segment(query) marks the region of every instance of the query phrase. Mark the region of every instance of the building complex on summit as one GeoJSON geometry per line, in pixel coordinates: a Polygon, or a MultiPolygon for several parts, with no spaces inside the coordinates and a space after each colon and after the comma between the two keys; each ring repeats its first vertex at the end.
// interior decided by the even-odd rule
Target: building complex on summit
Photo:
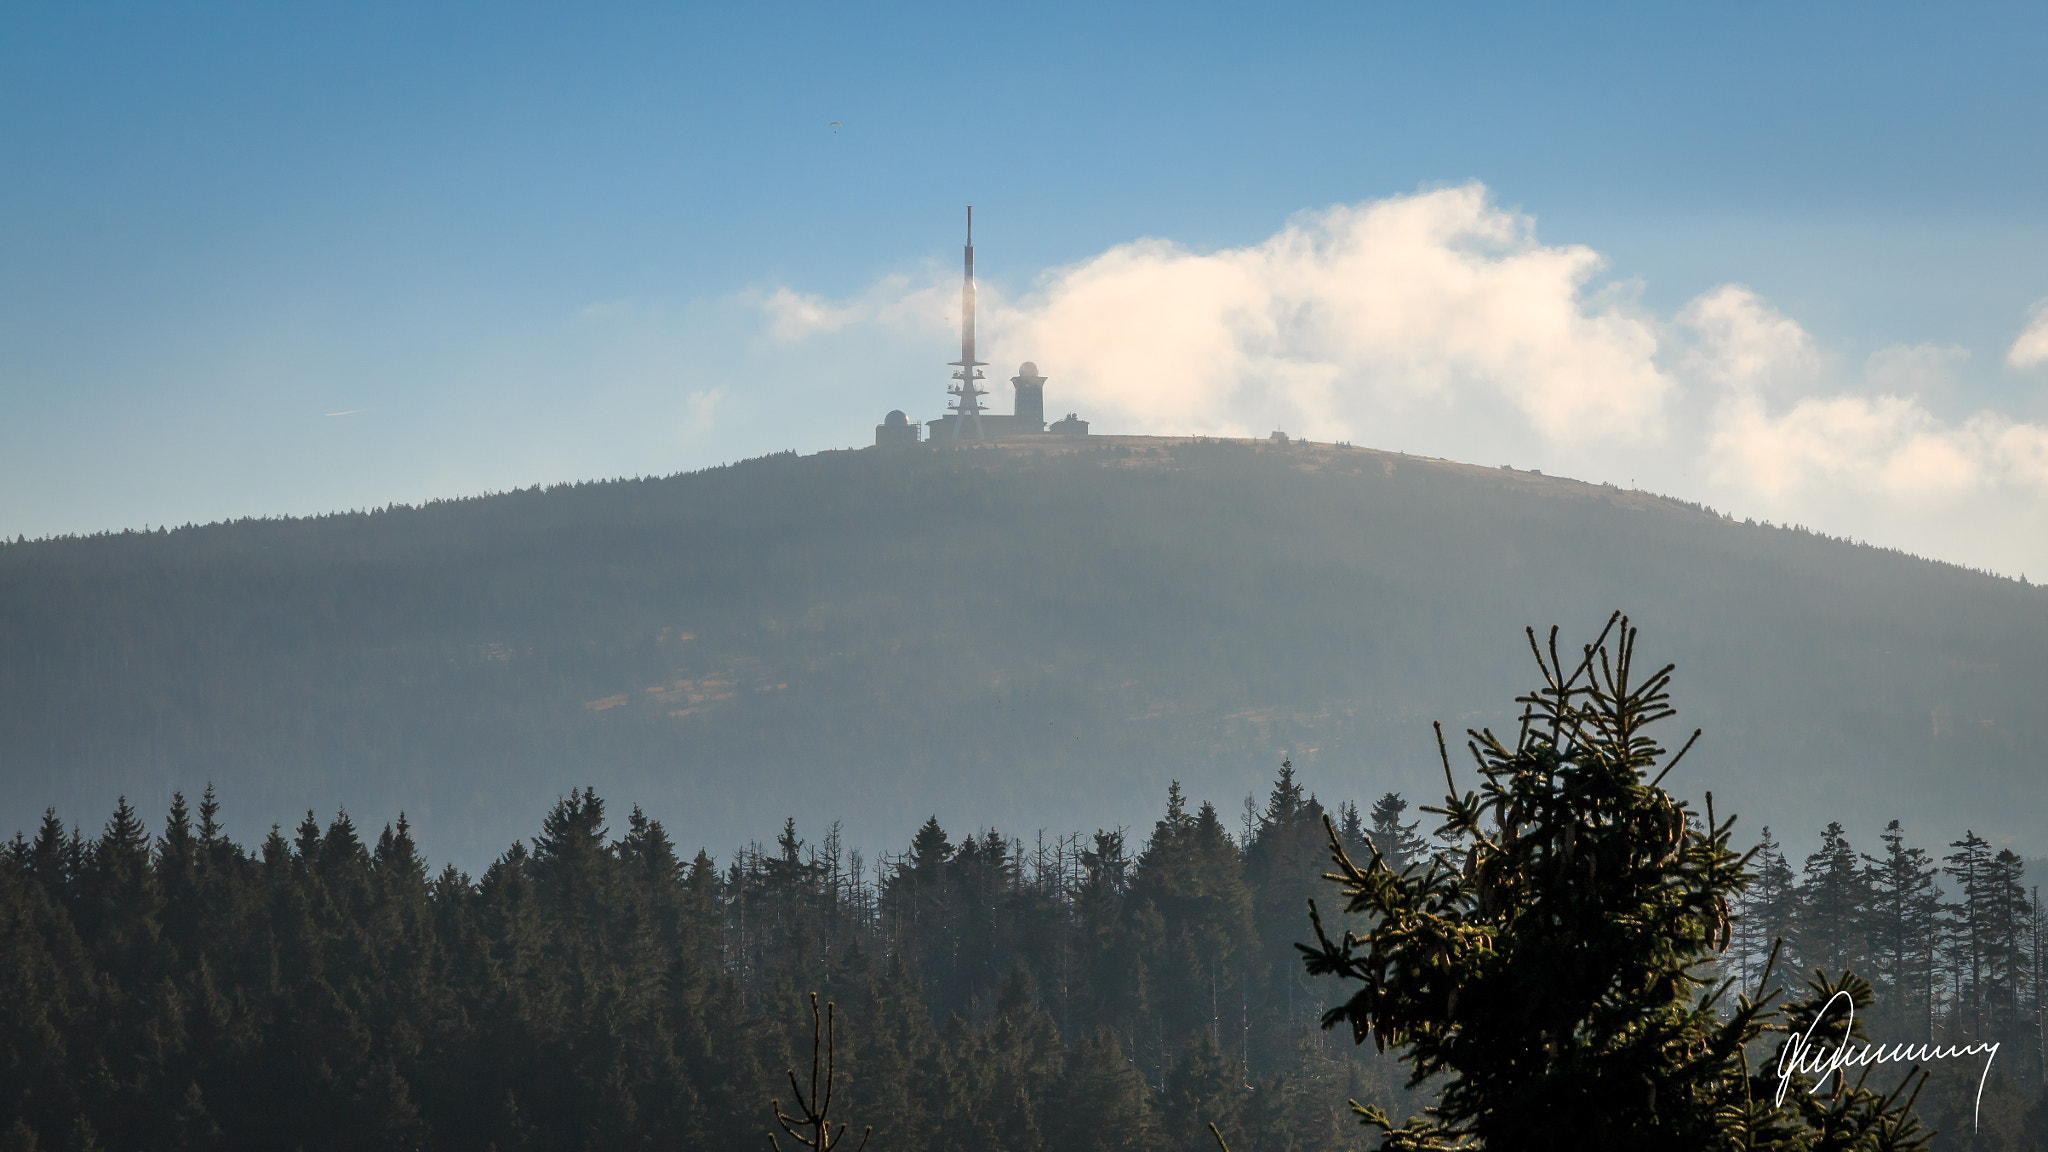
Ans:
{"type": "MultiPolygon", "coordinates": [[[[1046,380],[1031,361],[1024,362],[1011,380],[1014,391],[1012,412],[1006,415],[991,412],[980,400],[989,393],[980,386],[986,362],[976,360],[976,296],[971,205],[964,257],[960,359],[951,363],[955,383],[946,390],[953,400],[946,414],[928,423],[929,443],[940,445],[1044,434],[1087,436],[1089,425],[1073,413],[1048,426],[1044,418],[1043,390],[1046,380]]],[[[894,410],[876,428],[877,447],[908,447],[920,443],[920,424],[910,421],[902,410],[894,410]]]]}

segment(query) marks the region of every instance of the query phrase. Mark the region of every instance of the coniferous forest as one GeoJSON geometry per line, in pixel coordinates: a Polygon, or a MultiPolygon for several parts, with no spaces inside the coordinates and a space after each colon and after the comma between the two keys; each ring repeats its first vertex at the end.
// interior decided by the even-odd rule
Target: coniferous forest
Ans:
{"type": "MultiPolygon", "coordinates": [[[[1283,764],[1267,798],[1232,819],[1171,789],[1152,828],[1029,838],[926,821],[902,849],[871,857],[793,825],[725,860],[679,851],[659,823],[574,790],[477,877],[429,864],[402,816],[374,831],[339,813],[243,846],[227,832],[232,797],[177,798],[154,826],[125,802],[89,837],[51,813],[0,858],[0,1087],[7,1149],[758,1148],[789,1068],[811,1059],[810,991],[837,1003],[835,1116],[876,1130],[872,1148],[1183,1149],[1211,1147],[1214,1122],[1238,1150],[1376,1147],[1345,1103],[1354,1099],[1401,1117],[1428,1103],[1433,1085],[1409,1092],[1398,1056],[1317,1024],[1348,993],[1335,981],[1307,976],[1296,943],[1310,938],[1306,901],[1317,896],[1335,933],[1325,817],[1343,842],[1409,873],[1439,847],[1434,824],[1394,793],[1329,809],[1283,764]]],[[[2048,1146],[2041,1046],[2043,908],[2021,861],[1970,836],[1949,847],[1919,847],[1894,823],[1867,853],[1830,825],[1820,852],[1793,862],[1765,831],[1720,966],[1748,987],[1777,936],[1787,943],[1773,981],[1849,967],[1873,981],[1872,1034],[2003,1043],[1971,1133],[1977,1066],[1942,1068],[1918,1101],[1942,1148],[2031,1149],[2048,1146]]]]}

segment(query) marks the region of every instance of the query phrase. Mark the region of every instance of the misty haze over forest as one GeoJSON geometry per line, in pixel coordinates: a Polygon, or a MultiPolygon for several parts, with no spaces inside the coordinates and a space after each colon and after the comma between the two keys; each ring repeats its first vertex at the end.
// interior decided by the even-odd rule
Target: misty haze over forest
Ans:
{"type": "Polygon", "coordinates": [[[1791,529],[1735,522],[1677,500],[1539,475],[1321,445],[1101,437],[955,452],[788,454],[675,477],[569,485],[364,513],[19,543],[0,548],[1,815],[25,830],[53,803],[65,819],[94,827],[122,793],[149,809],[213,783],[234,798],[243,836],[317,812],[406,813],[426,851],[474,868],[489,860],[569,787],[586,784],[661,819],[681,844],[722,856],[791,815],[814,834],[836,819],[848,844],[897,845],[923,817],[1018,834],[1084,832],[1106,818],[1138,826],[1170,779],[1231,814],[1285,756],[1330,804],[1397,790],[1422,802],[1440,792],[1428,725],[1508,724],[1522,627],[1584,624],[1621,605],[1644,624],[1647,648],[1677,664],[1686,724],[1706,729],[1689,775],[1755,830],[1768,823],[1796,850],[1836,818],[1867,842],[1888,819],[1942,841],[1970,830],[2031,857],[2048,845],[2035,756],[2048,727],[2035,687],[2048,675],[2048,595],[2030,585],[1791,529]]]}
{"type": "Polygon", "coordinates": [[[821,1099],[860,1152],[1724,1152],[2048,1152],[2048,148],[2048,5],[1159,5],[222,4],[0,7],[0,897],[0,1152],[572,1152],[760,1147],[834,1152],[821,1099]],[[1815,1037],[1872,1073],[1828,1078],[1815,1037]]]}

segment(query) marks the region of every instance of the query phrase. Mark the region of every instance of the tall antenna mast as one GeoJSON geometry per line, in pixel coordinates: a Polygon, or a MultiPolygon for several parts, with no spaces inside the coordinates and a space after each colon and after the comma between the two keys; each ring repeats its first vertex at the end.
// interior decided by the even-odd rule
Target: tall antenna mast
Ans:
{"type": "Polygon", "coordinates": [[[974,252],[972,242],[972,209],[970,204],[967,208],[967,240],[964,252],[964,272],[962,306],[962,344],[961,359],[950,364],[960,369],[951,376],[958,383],[947,390],[956,400],[949,410],[957,414],[951,426],[951,440],[963,439],[963,427],[972,422],[971,440],[985,438],[980,416],[984,409],[979,398],[988,393],[977,386],[984,376],[978,369],[987,363],[976,360],[976,291],[974,277],[974,252]]]}

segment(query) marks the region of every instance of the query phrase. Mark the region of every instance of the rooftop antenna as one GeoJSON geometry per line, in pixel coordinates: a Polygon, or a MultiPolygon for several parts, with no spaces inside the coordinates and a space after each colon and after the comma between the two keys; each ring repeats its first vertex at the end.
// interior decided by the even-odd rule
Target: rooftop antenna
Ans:
{"type": "Polygon", "coordinates": [[[967,240],[964,252],[964,272],[962,306],[962,344],[961,359],[950,364],[960,370],[951,375],[957,384],[948,388],[948,394],[956,398],[949,410],[957,415],[951,425],[951,440],[962,440],[962,428],[972,421],[971,439],[985,439],[980,416],[984,408],[979,398],[987,393],[977,385],[985,377],[978,369],[987,363],[976,360],[976,291],[974,277],[974,252],[972,242],[972,209],[970,204],[967,208],[967,240]]]}

